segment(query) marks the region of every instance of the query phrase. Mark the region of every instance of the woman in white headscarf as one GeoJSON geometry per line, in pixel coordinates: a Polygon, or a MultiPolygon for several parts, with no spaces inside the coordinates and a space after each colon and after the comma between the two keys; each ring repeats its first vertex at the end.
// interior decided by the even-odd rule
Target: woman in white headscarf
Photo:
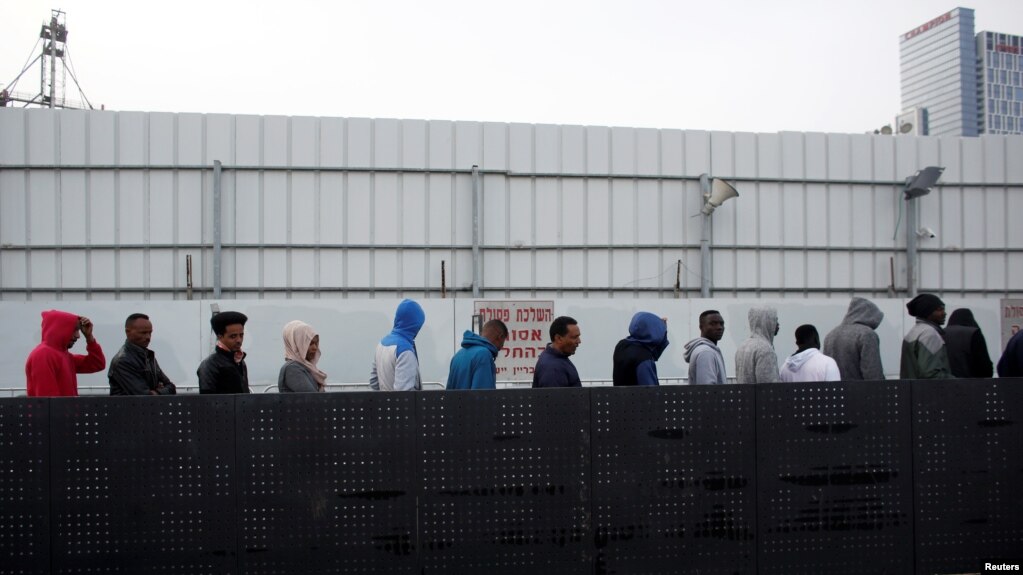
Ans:
{"type": "Polygon", "coordinates": [[[278,385],[280,392],[310,392],[325,391],[326,374],[316,367],[321,355],[319,349],[319,336],[311,326],[301,321],[295,320],[285,325],[283,331],[283,338],[285,349],[285,363],[279,372],[278,385]]]}

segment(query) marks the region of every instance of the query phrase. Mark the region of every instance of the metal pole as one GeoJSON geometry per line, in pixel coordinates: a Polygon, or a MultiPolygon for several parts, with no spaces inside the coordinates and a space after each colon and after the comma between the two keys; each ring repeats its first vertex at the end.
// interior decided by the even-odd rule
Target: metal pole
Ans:
{"type": "Polygon", "coordinates": [[[49,108],[55,108],[56,88],[55,76],[56,60],[56,44],[57,28],[58,24],[56,15],[51,16],[50,37],[50,97],[49,108]]]}
{"type": "Polygon", "coordinates": [[[480,298],[480,220],[479,216],[480,202],[479,169],[478,165],[472,165],[472,195],[473,199],[472,210],[472,240],[473,276],[472,289],[474,298],[480,298]]]}
{"type": "Polygon", "coordinates": [[[906,218],[906,243],[907,261],[906,265],[907,279],[907,293],[910,298],[916,297],[917,293],[916,271],[917,251],[917,232],[916,215],[917,202],[913,201],[913,198],[906,198],[905,203],[907,213],[906,218]]]}
{"type": "Polygon", "coordinates": [[[192,257],[189,253],[186,257],[186,274],[187,296],[187,300],[193,300],[193,288],[192,265],[192,257]]]}
{"type": "MultiPolygon", "coordinates": [[[[700,243],[701,251],[701,298],[711,298],[711,253],[710,249],[711,231],[711,216],[703,213],[702,220],[701,239],[700,243]]],[[[706,174],[700,175],[700,182],[703,199],[709,198],[711,191],[710,177],[706,174]]]]}
{"type": "Polygon", "coordinates": [[[213,297],[219,299],[222,293],[221,274],[222,241],[221,234],[221,183],[222,165],[219,160],[215,160],[213,174],[213,297]]]}

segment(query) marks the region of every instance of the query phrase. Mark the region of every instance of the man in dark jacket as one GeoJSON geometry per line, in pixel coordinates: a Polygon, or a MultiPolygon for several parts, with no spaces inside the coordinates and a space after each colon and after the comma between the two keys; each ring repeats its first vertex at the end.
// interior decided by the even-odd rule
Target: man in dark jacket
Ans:
{"type": "Polygon", "coordinates": [[[210,320],[211,326],[218,339],[213,353],[202,362],[197,371],[200,393],[207,394],[249,393],[246,365],[244,361],[246,354],[241,350],[244,337],[244,326],[248,318],[240,312],[228,311],[215,314],[210,320]]]}
{"type": "Polygon", "coordinates": [[[842,380],[881,380],[885,379],[880,352],[880,341],[876,331],[884,317],[884,313],[871,301],[858,297],[853,297],[849,305],[847,313],[841,324],[829,332],[825,338],[823,346],[824,355],[833,358],[838,366],[842,380]]]}
{"type": "Polygon", "coordinates": [[[460,350],[453,356],[450,365],[446,389],[496,389],[496,358],[508,337],[508,328],[501,320],[493,319],[484,324],[480,336],[469,330],[464,332],[460,350]]]}
{"type": "Polygon", "coordinates": [[[536,364],[532,384],[532,388],[555,387],[581,387],[581,380],[575,367],[569,359],[581,343],[581,333],[576,320],[567,316],[560,316],[553,321],[550,330],[551,341],[540,355],[536,364]]]}
{"type": "Polygon", "coordinates": [[[1023,330],[1015,333],[1009,341],[998,363],[997,368],[999,377],[1023,377],[1023,330]]]}
{"type": "Polygon", "coordinates": [[[985,338],[970,309],[961,308],[956,310],[950,315],[945,331],[945,339],[951,371],[955,377],[968,378],[990,378],[993,374],[993,365],[989,355],[985,338]]]}
{"type": "Polygon", "coordinates": [[[947,379],[952,378],[943,331],[940,326],[944,324],[946,317],[945,305],[936,295],[924,293],[917,296],[907,304],[908,313],[916,318],[916,323],[903,339],[900,374],[900,379],[947,379]]]}
{"type": "Polygon", "coordinates": [[[171,395],[176,393],[176,387],[163,372],[155,357],[155,353],[148,348],[151,341],[153,327],[148,316],[140,313],[129,315],[125,323],[126,342],[110,361],[108,375],[111,395],[171,395]]]}
{"type": "Polygon", "coordinates": [[[657,375],[656,362],[668,345],[666,319],[649,312],[638,312],[632,318],[629,328],[629,337],[620,341],[615,348],[613,355],[613,386],[655,386],[659,384],[657,375]]]}

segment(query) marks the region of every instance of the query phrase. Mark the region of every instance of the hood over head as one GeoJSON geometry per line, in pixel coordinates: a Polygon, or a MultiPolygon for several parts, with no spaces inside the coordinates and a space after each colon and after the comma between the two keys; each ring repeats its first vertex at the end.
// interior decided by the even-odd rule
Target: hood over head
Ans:
{"type": "Polygon", "coordinates": [[[970,309],[966,308],[959,308],[952,312],[947,322],[948,327],[953,325],[977,328],[981,327],[977,323],[970,309]]]}
{"type": "Polygon", "coordinates": [[[766,339],[773,344],[773,340],[778,328],[778,316],[776,308],[768,306],[758,306],[750,309],[748,315],[751,335],[757,335],[766,339]]]}
{"type": "Polygon", "coordinates": [[[467,349],[477,347],[481,347],[485,348],[496,358],[499,352],[495,345],[481,335],[467,329],[463,334],[463,339],[461,343],[462,348],[467,349]]]}
{"type": "Polygon", "coordinates": [[[641,344],[648,348],[654,355],[655,360],[658,359],[668,345],[666,322],[655,314],[648,312],[637,312],[630,321],[628,341],[641,344]]]}
{"type": "Polygon", "coordinates": [[[66,350],[75,332],[79,327],[79,315],[57,310],[49,310],[41,313],[42,317],[41,329],[43,342],[52,347],[66,350]]]}
{"type": "Polygon", "coordinates": [[[847,313],[842,323],[847,325],[854,324],[858,324],[863,325],[875,330],[878,328],[884,317],[884,313],[872,302],[866,299],[859,297],[853,297],[850,302],[847,313]]]}
{"type": "Polygon", "coordinates": [[[425,322],[425,313],[421,306],[415,300],[405,299],[397,306],[392,332],[403,336],[411,340],[415,338],[421,329],[425,322]]]}

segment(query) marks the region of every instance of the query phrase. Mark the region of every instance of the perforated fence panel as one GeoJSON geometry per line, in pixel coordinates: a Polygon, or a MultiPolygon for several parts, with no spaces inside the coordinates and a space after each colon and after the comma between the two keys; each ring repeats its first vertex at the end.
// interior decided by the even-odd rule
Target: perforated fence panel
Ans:
{"type": "Polygon", "coordinates": [[[914,483],[916,491],[917,573],[957,573],[982,571],[984,559],[996,564],[1002,559],[1020,560],[1023,556],[1023,461],[1023,383],[1018,379],[989,380],[921,381],[914,383],[914,483]]]}
{"type": "Polygon", "coordinates": [[[244,479],[239,486],[240,565],[245,573],[272,575],[292,573],[414,573],[416,566],[416,459],[415,394],[353,393],[349,394],[302,394],[242,397],[238,399],[238,470],[244,479]]]}
{"type": "Polygon", "coordinates": [[[148,572],[216,575],[237,572],[235,434],[234,397],[190,397],[172,398],[131,397],[51,399],[51,470],[50,474],[52,573],[137,573],[148,572]]]}
{"type": "Polygon", "coordinates": [[[652,389],[593,389],[593,506],[598,573],[744,573],[756,570],[756,525],[754,388],[749,386],[696,386],[652,389]]]}
{"type": "Polygon", "coordinates": [[[556,575],[590,572],[591,560],[589,390],[511,390],[498,393],[421,393],[419,405],[422,498],[420,506],[423,573],[548,573],[556,575]]]}
{"type": "Polygon", "coordinates": [[[760,573],[904,573],[913,571],[913,501],[910,388],[907,382],[861,382],[841,384],[763,385],[757,387],[757,438],[760,544],[760,573]]]}
{"type": "Polygon", "coordinates": [[[49,484],[50,464],[49,401],[44,399],[16,399],[0,401],[0,559],[0,573],[41,574],[50,573],[50,488],[49,484]]]}
{"type": "Polygon", "coordinates": [[[1019,560],[1023,543],[1023,436],[1017,415],[1023,411],[1023,379],[979,381],[833,383],[397,393],[351,393],[160,397],[0,399],[0,574],[217,573],[531,573],[962,573],[982,571],[984,561],[1019,560]]]}

